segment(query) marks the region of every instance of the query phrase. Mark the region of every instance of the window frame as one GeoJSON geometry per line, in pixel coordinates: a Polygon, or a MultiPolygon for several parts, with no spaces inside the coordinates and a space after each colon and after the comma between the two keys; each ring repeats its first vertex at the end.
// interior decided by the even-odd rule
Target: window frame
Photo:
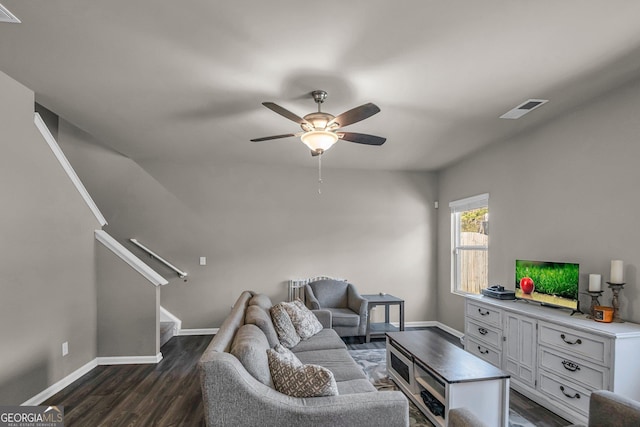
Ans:
{"type": "MultiPolygon", "coordinates": [[[[460,255],[462,251],[471,250],[482,250],[489,251],[489,241],[487,233],[487,242],[486,246],[482,245],[469,246],[461,245],[460,242],[461,224],[460,220],[462,213],[467,211],[485,207],[489,209],[489,193],[485,193],[457,200],[450,202],[449,205],[451,212],[451,293],[464,296],[476,294],[462,290],[460,281],[461,279],[460,267],[461,269],[460,255]]],[[[487,275],[488,273],[488,259],[487,261],[487,275]]]]}

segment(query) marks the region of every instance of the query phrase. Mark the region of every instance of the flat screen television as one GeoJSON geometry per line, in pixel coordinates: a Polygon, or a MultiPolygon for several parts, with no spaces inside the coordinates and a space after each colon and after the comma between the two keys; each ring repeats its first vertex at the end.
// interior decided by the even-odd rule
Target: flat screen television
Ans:
{"type": "Polygon", "coordinates": [[[534,301],[546,305],[567,308],[577,311],[579,294],[579,264],[575,263],[551,262],[520,260],[516,260],[515,265],[516,275],[515,294],[518,299],[534,301]]]}

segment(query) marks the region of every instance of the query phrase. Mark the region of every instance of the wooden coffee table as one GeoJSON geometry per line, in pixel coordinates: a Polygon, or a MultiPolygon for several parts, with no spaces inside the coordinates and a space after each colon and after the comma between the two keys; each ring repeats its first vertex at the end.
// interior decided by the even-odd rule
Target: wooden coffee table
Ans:
{"type": "Polygon", "coordinates": [[[465,407],[490,426],[508,426],[509,399],[509,387],[510,375],[466,351],[447,340],[436,332],[429,330],[394,332],[386,333],[387,369],[389,376],[398,386],[436,426],[446,426],[448,422],[448,411],[453,408],[465,407]]]}

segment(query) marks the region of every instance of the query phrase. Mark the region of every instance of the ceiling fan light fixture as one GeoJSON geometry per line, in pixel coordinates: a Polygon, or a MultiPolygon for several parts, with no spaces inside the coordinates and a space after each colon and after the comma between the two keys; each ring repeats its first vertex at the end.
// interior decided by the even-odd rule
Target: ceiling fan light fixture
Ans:
{"type": "Polygon", "coordinates": [[[310,130],[332,130],[334,127],[327,128],[328,124],[336,118],[332,115],[327,113],[321,112],[317,112],[315,113],[311,113],[304,116],[304,120],[311,125],[314,129],[307,129],[310,130]]]}
{"type": "Polygon", "coordinates": [[[323,152],[329,149],[337,142],[339,138],[337,134],[333,132],[327,131],[311,131],[304,133],[301,137],[302,142],[313,151],[315,152],[319,150],[323,152]]]}

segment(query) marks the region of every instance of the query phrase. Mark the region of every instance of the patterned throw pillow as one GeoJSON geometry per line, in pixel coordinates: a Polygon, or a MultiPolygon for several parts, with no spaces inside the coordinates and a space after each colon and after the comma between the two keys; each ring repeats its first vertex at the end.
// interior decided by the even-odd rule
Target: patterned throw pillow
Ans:
{"type": "Polygon", "coordinates": [[[276,390],[284,394],[294,397],[310,397],[333,396],[338,395],[338,391],[336,382],[332,372],[325,368],[317,365],[303,365],[293,353],[284,347],[277,345],[275,349],[268,349],[267,354],[269,366],[274,385],[276,390]]]}
{"type": "Polygon", "coordinates": [[[300,338],[297,333],[293,324],[282,302],[271,307],[270,312],[273,324],[281,344],[287,348],[291,348],[295,346],[300,342],[300,338]]]}
{"type": "Polygon", "coordinates": [[[292,351],[278,343],[272,350],[276,351],[279,355],[279,358],[283,361],[285,361],[295,367],[299,367],[303,365],[303,364],[292,351]]]}
{"type": "Polygon", "coordinates": [[[300,299],[296,299],[295,301],[288,303],[283,303],[285,309],[289,315],[297,333],[303,341],[309,338],[323,330],[323,326],[311,310],[310,310],[304,305],[300,299]]]}

